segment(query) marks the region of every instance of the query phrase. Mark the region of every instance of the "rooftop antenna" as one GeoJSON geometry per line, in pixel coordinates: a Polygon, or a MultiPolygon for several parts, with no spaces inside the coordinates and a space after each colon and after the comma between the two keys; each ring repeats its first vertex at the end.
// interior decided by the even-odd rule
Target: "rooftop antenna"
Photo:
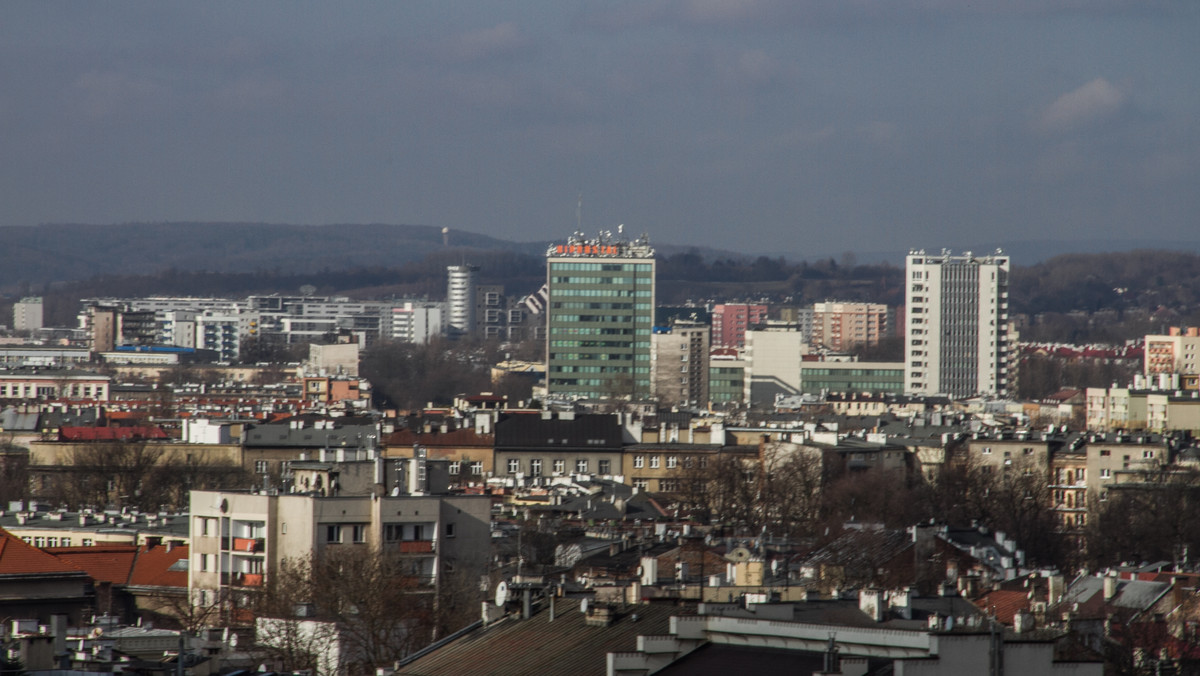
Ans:
{"type": "Polygon", "coordinates": [[[578,194],[577,209],[577,231],[582,233],[582,190],[579,190],[578,194]]]}

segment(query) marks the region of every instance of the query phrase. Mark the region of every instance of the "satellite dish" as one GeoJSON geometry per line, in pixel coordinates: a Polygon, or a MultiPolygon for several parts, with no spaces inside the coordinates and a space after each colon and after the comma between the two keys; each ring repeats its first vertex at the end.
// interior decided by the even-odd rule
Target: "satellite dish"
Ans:
{"type": "Polygon", "coordinates": [[[749,560],[752,556],[752,554],[748,548],[739,546],[730,551],[727,555],[728,559],[734,562],[744,562],[749,560]]]}
{"type": "Polygon", "coordinates": [[[589,599],[586,598],[581,601],[580,605],[580,609],[582,613],[587,614],[589,607],[589,599]]]}
{"type": "Polygon", "coordinates": [[[500,581],[497,585],[495,595],[495,604],[501,607],[505,605],[508,599],[508,584],[504,581],[500,581]]]}

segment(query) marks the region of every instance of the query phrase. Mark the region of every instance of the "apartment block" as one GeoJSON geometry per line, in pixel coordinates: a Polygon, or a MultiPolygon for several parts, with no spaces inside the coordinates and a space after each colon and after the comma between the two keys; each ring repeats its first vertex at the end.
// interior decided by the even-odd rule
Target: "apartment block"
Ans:
{"type": "Polygon", "coordinates": [[[712,336],[711,340],[714,347],[730,347],[741,348],[745,346],[745,334],[748,329],[765,321],[767,317],[768,309],[765,304],[718,304],[713,307],[712,314],[712,336]]]}
{"type": "Polygon", "coordinates": [[[188,576],[190,598],[201,607],[218,607],[227,618],[240,619],[237,610],[250,606],[251,595],[262,589],[273,572],[286,560],[296,560],[359,548],[366,552],[399,557],[415,583],[433,590],[448,569],[459,564],[472,567],[485,565],[490,534],[490,498],[485,496],[385,495],[320,496],[315,494],[276,494],[241,491],[192,491],[190,504],[191,554],[188,576]]]}
{"type": "Polygon", "coordinates": [[[883,338],[889,335],[889,311],[886,305],[870,303],[832,302],[821,302],[813,304],[813,320],[811,332],[811,344],[815,347],[821,347],[837,352],[843,352],[860,345],[875,346],[883,338]]]}
{"type": "Polygon", "coordinates": [[[940,255],[928,255],[922,250],[913,250],[906,258],[906,288],[905,391],[911,394],[942,394],[959,398],[980,395],[1004,395],[1008,388],[1009,361],[1008,338],[1008,279],[1010,260],[1002,252],[976,257],[970,252],[955,256],[945,249],[940,255]]]}
{"type": "Polygon", "coordinates": [[[654,328],[652,336],[652,361],[654,372],[653,395],[662,406],[706,406],[709,400],[709,325],[697,322],[676,321],[670,326],[654,328]]]}

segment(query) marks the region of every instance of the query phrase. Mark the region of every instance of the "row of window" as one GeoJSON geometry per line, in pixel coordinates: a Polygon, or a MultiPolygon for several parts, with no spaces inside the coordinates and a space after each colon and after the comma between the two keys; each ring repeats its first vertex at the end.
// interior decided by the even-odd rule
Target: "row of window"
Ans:
{"type": "MultiPolygon", "coordinates": [[[[73,540],[69,537],[38,536],[34,537],[26,536],[21,539],[27,543],[39,548],[50,547],[68,547],[72,546],[73,540]]],[[[95,546],[94,540],[90,538],[83,538],[81,544],[86,547],[95,546]]]]}
{"type": "Polygon", "coordinates": [[[550,266],[551,271],[627,271],[650,272],[653,266],[650,264],[640,264],[592,263],[558,262],[552,262],[550,266]]]}
{"type": "Polygon", "coordinates": [[[563,296],[592,297],[644,297],[649,298],[653,296],[652,289],[639,289],[635,290],[619,289],[585,289],[563,288],[553,288],[551,294],[554,299],[563,296]]]}
{"type": "MultiPolygon", "coordinates": [[[[543,471],[543,459],[535,458],[529,461],[529,475],[534,476],[541,476],[543,471]]],[[[522,463],[520,459],[510,458],[507,462],[506,466],[508,474],[514,474],[522,472],[522,463]]],[[[575,473],[589,473],[590,461],[582,458],[575,461],[574,468],[575,473]]],[[[603,475],[611,474],[611,461],[607,459],[602,459],[597,462],[597,473],[603,475]]],[[[553,473],[561,475],[566,471],[566,459],[554,459],[551,464],[553,473]]]]}

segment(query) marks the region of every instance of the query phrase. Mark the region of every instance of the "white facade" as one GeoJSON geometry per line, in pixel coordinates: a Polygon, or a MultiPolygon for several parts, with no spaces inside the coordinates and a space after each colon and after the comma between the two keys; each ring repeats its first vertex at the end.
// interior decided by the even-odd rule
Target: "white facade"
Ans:
{"type": "Polygon", "coordinates": [[[427,302],[406,302],[402,305],[392,308],[389,332],[394,340],[421,344],[426,343],[445,332],[445,305],[441,303],[427,302]]]}
{"type": "Polygon", "coordinates": [[[447,266],[448,284],[447,294],[448,316],[448,325],[452,333],[460,335],[469,334],[474,331],[476,320],[475,314],[476,310],[476,275],[478,267],[469,265],[447,266]]]}
{"type": "Polygon", "coordinates": [[[26,297],[13,304],[13,328],[18,331],[30,331],[43,328],[43,299],[39,297],[26,297]]]}
{"type": "Polygon", "coordinates": [[[809,354],[808,336],[794,324],[769,322],[763,329],[746,331],[744,399],[752,406],[773,404],[776,394],[798,394],[801,390],[801,366],[804,356],[809,354]]]}
{"type": "Polygon", "coordinates": [[[957,397],[1005,394],[1008,382],[1008,290],[1009,258],[1001,253],[976,257],[969,252],[954,256],[944,249],[940,255],[928,255],[923,251],[911,251],[906,260],[905,392],[914,395],[942,394],[957,397]]]}

